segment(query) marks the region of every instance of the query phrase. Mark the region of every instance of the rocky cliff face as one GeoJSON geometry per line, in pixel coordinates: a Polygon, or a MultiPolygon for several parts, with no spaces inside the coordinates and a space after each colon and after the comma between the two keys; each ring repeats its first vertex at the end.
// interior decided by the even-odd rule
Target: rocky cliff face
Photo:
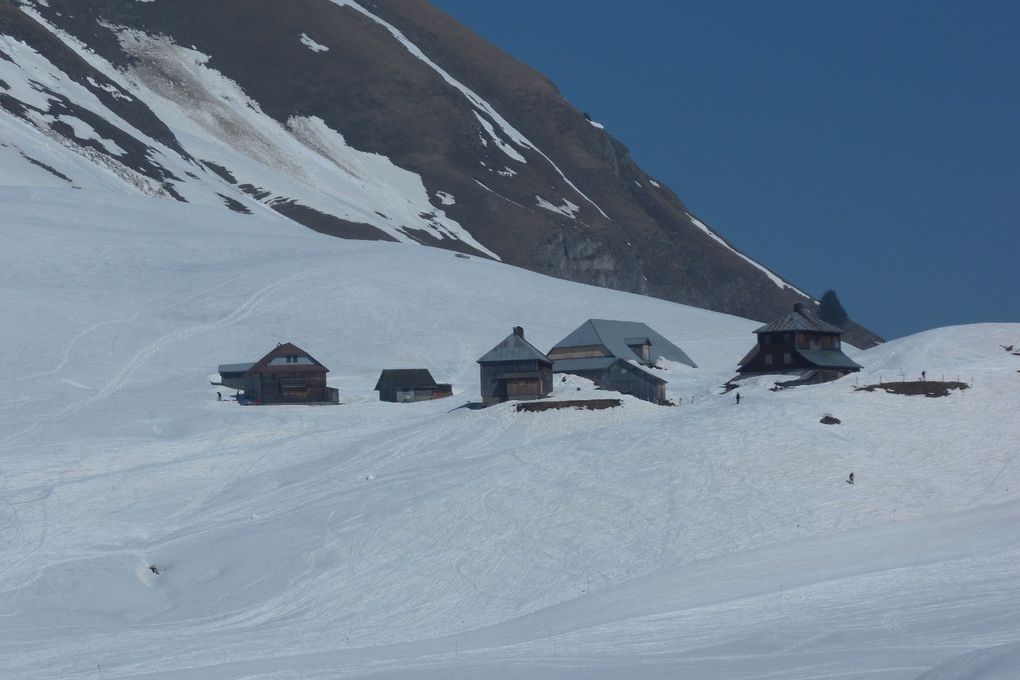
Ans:
{"type": "MultiPolygon", "coordinates": [[[[173,200],[208,201],[239,212],[268,208],[312,228],[335,236],[416,242],[489,257],[559,277],[646,294],[762,320],[778,317],[807,296],[732,248],[689,213],[676,194],[634,164],[624,145],[569,104],[547,78],[492,46],[423,0],[392,0],[356,3],[349,0],[155,0],[27,0],[0,4],[0,65],[0,106],[69,150],[109,169],[135,187],[173,200]]],[[[861,328],[850,341],[869,345],[876,337],[861,328]]]]}

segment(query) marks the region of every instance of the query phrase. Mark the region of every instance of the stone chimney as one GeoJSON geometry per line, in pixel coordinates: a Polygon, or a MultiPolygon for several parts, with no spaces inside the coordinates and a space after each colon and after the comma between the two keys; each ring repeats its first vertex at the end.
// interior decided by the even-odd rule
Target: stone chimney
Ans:
{"type": "Polygon", "coordinates": [[[513,326],[513,333],[517,336],[523,340],[525,336],[523,327],[519,326],[515,326],[514,328],[513,326]]]}

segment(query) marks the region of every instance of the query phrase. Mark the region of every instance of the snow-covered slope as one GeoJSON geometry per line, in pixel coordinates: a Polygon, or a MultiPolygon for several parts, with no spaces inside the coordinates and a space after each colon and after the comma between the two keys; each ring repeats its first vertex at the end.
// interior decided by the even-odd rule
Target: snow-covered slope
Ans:
{"type": "MultiPolygon", "coordinates": [[[[853,355],[866,371],[834,383],[774,393],[765,380],[743,386],[740,406],[718,390],[752,342],[756,322],[648,298],[552,279],[492,261],[396,244],[338,240],[312,233],[266,210],[249,216],[138,195],[34,186],[0,187],[5,265],[0,271],[0,384],[4,385],[0,416],[0,666],[5,677],[44,678],[766,678],[912,678],[966,653],[991,650],[932,671],[939,679],[980,677],[981,658],[1008,664],[1020,635],[1018,408],[1020,360],[998,346],[1020,342],[1020,324],[942,328],[853,355]],[[509,403],[478,411],[477,359],[519,323],[542,350],[591,317],[644,321],[686,350],[700,368],[673,367],[668,390],[680,408],[658,407],[626,397],[618,410],[517,414],[509,403]],[[293,341],[327,365],[344,404],[337,407],[246,407],[218,401],[208,379],[218,364],[252,360],[283,341],[293,341]],[[379,403],[372,388],[381,368],[425,367],[455,387],[453,399],[401,405],[379,403]],[[972,389],[939,400],[853,391],[853,384],[916,377],[919,372],[972,382],[972,389]],[[827,411],[843,420],[839,427],[818,424],[827,411]]],[[[591,394],[591,385],[574,378],[556,383],[559,396],[591,394]]]]}

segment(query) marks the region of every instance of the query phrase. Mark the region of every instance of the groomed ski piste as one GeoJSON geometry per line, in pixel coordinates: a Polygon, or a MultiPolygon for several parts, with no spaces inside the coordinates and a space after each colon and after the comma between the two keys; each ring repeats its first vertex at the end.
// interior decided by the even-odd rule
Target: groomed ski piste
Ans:
{"type": "MultiPolygon", "coordinates": [[[[999,346],[1020,345],[1020,323],[939,328],[851,355],[865,371],[832,383],[772,393],[770,378],[744,383],[740,405],[720,389],[752,343],[758,322],[541,276],[492,261],[403,244],[344,241],[315,234],[266,211],[252,216],[125,193],[8,186],[0,189],[4,267],[0,268],[0,471],[0,676],[37,679],[515,679],[1016,678],[1020,670],[1020,359],[999,346]],[[543,352],[590,317],[643,321],[677,344],[700,366],[666,370],[672,409],[625,397],[619,409],[517,413],[511,403],[478,410],[478,358],[519,325],[543,352]],[[323,362],[342,405],[249,407],[215,399],[217,364],[251,361],[289,340],[323,362]],[[372,389],[381,369],[423,367],[455,389],[453,398],[410,404],[380,403],[372,389]],[[921,373],[971,385],[940,399],[854,391],[855,384],[918,379],[921,373]],[[819,424],[827,412],[843,423],[819,424]]],[[[557,379],[555,399],[609,396],[579,378],[557,379]]]]}

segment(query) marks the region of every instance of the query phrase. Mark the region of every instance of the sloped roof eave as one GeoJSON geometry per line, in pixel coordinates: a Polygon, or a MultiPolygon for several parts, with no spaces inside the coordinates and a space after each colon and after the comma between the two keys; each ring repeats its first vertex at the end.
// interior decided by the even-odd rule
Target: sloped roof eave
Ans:
{"type": "MultiPolygon", "coordinates": [[[[292,343],[288,342],[280,344],[271,350],[251,366],[249,370],[244,373],[245,376],[256,374],[267,368],[271,360],[277,356],[286,356],[288,353],[305,356],[312,361],[314,365],[303,365],[304,370],[321,369],[325,372],[329,373],[329,369],[324,366],[307,352],[298,347],[292,343]]],[[[297,368],[297,365],[291,365],[292,368],[297,368]]]]}
{"type": "Polygon", "coordinates": [[[861,370],[863,367],[852,360],[841,351],[833,350],[809,350],[795,349],[798,354],[818,368],[828,368],[854,370],[861,370]]]}
{"type": "Polygon", "coordinates": [[[376,391],[390,387],[399,389],[418,388],[435,388],[437,384],[428,369],[383,369],[374,389],[376,391]]]}
{"type": "Polygon", "coordinates": [[[552,361],[547,356],[521,337],[512,333],[475,362],[481,364],[488,363],[499,363],[521,361],[531,361],[535,360],[552,366],[552,361]]]}

